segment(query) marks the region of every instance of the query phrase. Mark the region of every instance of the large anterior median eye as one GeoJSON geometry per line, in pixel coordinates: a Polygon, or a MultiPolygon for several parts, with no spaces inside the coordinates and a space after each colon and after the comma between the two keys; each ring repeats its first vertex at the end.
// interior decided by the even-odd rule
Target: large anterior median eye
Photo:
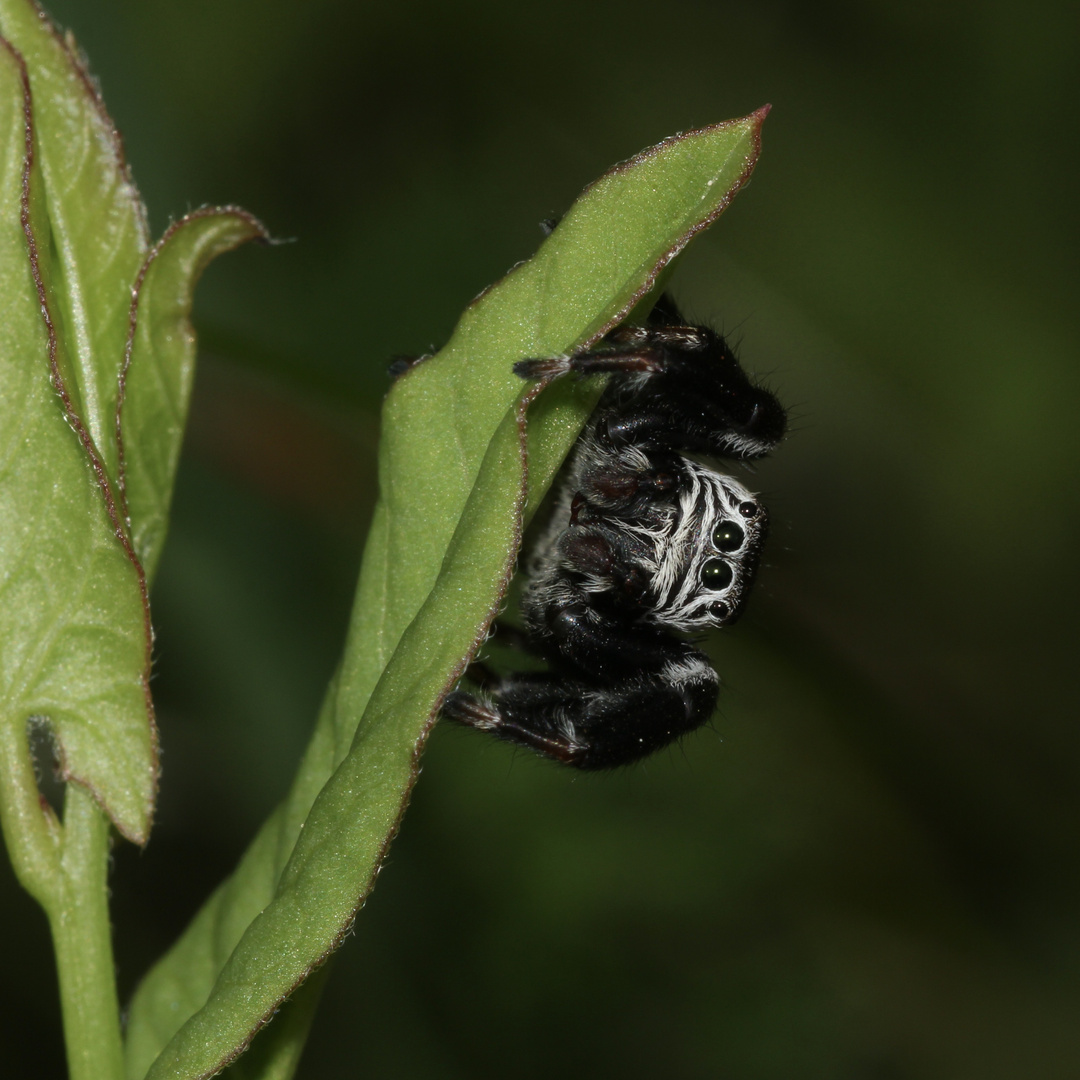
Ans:
{"type": "Polygon", "coordinates": [[[741,546],[744,540],[744,532],[742,528],[733,522],[723,522],[714,529],[713,538],[713,543],[717,550],[724,552],[733,552],[741,546]]]}
{"type": "Polygon", "coordinates": [[[712,590],[722,590],[731,584],[734,574],[730,565],[721,559],[712,559],[705,562],[701,567],[700,576],[703,585],[712,590]]]}

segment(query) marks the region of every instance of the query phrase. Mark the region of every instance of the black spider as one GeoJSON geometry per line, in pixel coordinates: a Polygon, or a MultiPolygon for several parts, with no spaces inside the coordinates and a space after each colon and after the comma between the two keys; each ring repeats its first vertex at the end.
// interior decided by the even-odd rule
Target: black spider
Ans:
{"type": "Polygon", "coordinates": [[[766,455],[785,434],[786,414],[774,395],[749,380],[723,336],[707,328],[688,325],[665,294],[644,326],[619,326],[598,347],[561,358],[523,360],[514,367],[527,380],[575,373],[611,373],[610,384],[570,457],[557,493],[552,521],[527,563],[528,581],[521,604],[525,633],[511,631],[520,646],[546,660],[549,670],[496,677],[479,664],[467,672],[483,689],[479,695],[456,690],[445,699],[442,715],[584,770],[616,767],[646,756],[708,721],[715,707],[720,680],[705,655],[679,636],[729,624],[738,617],[752,582],[768,525],[765,509],[739,482],[687,455],[748,460],[766,455]]]}

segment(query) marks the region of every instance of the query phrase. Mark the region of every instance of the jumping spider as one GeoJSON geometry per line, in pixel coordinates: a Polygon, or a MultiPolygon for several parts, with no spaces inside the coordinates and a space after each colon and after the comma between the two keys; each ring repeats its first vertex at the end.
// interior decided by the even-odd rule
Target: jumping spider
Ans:
{"type": "Polygon", "coordinates": [[[481,694],[453,691],[444,702],[442,715],[587,771],[617,767],[648,755],[708,721],[715,707],[720,682],[706,655],[678,636],[728,625],[739,616],[752,582],[767,529],[766,509],[741,483],[688,455],[746,460],[764,457],[785,434],[786,414],[774,395],[749,380],[723,336],[705,327],[688,325],[665,294],[644,326],[620,326],[595,348],[559,358],[522,360],[513,369],[525,380],[568,374],[611,373],[609,385],[565,466],[550,524],[526,564],[528,579],[521,605],[525,633],[506,629],[523,649],[547,660],[548,670],[495,677],[482,665],[473,665],[467,674],[482,687],[481,694]]]}

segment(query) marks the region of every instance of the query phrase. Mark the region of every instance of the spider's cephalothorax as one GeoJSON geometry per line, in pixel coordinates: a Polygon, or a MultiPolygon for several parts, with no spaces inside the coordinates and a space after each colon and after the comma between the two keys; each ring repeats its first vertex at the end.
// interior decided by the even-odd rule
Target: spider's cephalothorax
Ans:
{"type": "Polygon", "coordinates": [[[697,460],[697,456],[746,460],[765,456],[785,434],[786,415],[774,395],[750,382],[724,338],[708,328],[688,326],[665,295],[645,327],[621,326],[596,348],[561,358],[520,361],[514,368],[524,378],[607,372],[612,380],[563,472],[550,525],[526,564],[529,579],[521,605],[526,630],[519,644],[548,661],[548,670],[493,677],[479,664],[468,673],[485,687],[479,696],[457,690],[445,699],[443,715],[585,770],[615,767],[646,756],[706,722],[715,708],[719,679],[705,655],[676,634],[724,626],[738,617],[753,579],[768,524],[764,507],[738,481],[697,460]]]}

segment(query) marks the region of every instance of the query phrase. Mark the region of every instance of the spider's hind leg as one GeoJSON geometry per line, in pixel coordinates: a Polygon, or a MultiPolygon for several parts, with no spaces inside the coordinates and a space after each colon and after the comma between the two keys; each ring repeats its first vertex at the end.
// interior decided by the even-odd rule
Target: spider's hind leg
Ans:
{"type": "Polygon", "coordinates": [[[646,672],[604,687],[579,681],[559,679],[543,674],[514,674],[483,698],[459,691],[448,696],[442,710],[444,716],[583,770],[599,770],[619,767],[649,755],[708,721],[716,702],[718,678],[704,655],[692,650],[683,659],[666,663],[658,672],[646,672]]]}

